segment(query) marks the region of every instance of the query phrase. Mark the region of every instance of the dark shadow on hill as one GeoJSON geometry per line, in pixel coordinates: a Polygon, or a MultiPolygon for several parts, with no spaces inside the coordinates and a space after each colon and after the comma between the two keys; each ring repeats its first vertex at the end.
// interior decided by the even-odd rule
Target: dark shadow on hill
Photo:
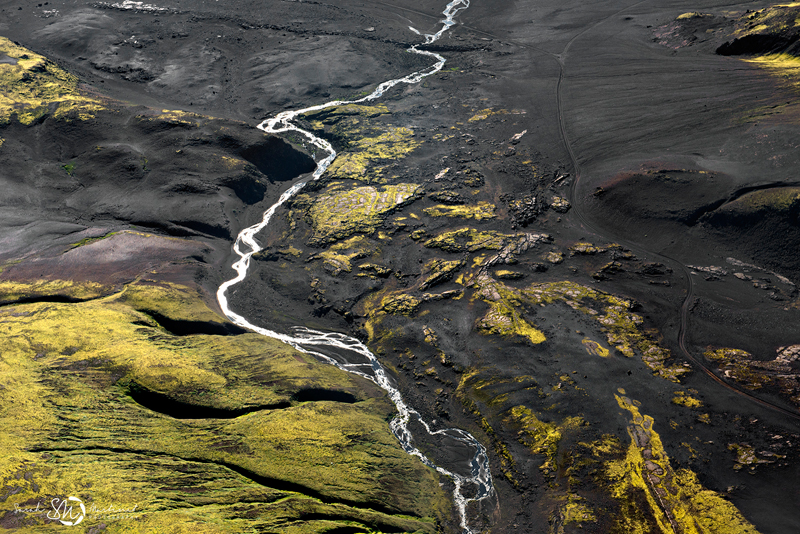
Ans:
{"type": "Polygon", "coordinates": [[[127,389],[127,394],[138,404],[152,411],[178,419],[230,419],[261,410],[283,409],[292,406],[288,401],[265,405],[248,406],[235,409],[228,409],[187,403],[175,399],[165,394],[153,391],[136,383],[131,383],[127,389]]]}
{"type": "Polygon", "coordinates": [[[232,323],[225,323],[209,321],[194,321],[173,319],[151,310],[138,310],[153,318],[157,323],[171,334],[177,336],[202,335],[238,335],[249,332],[245,329],[240,327],[232,323]]]}

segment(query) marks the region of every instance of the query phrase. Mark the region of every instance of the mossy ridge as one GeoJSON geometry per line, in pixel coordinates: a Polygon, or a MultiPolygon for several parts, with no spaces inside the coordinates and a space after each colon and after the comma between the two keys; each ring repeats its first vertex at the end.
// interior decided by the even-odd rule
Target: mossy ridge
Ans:
{"type": "Polygon", "coordinates": [[[419,286],[419,290],[425,290],[438,284],[443,283],[451,279],[455,273],[459,271],[464,266],[465,262],[460,260],[447,260],[439,258],[434,258],[426,263],[423,268],[422,273],[423,280],[419,286]]]}
{"type": "Polygon", "coordinates": [[[703,356],[708,360],[715,363],[726,378],[734,380],[746,388],[752,390],[759,390],[763,388],[777,388],[781,394],[797,405],[800,405],[800,387],[797,382],[797,371],[792,367],[793,357],[779,351],[775,359],[763,361],[757,360],[748,352],[740,349],[708,347],[703,356]]]}
{"type": "Polygon", "coordinates": [[[486,401],[490,406],[502,403],[507,398],[503,395],[487,397],[487,393],[480,390],[502,381],[497,378],[491,378],[487,380],[480,379],[481,373],[478,369],[473,368],[467,370],[462,374],[454,395],[459,400],[466,410],[473,414],[486,436],[491,440],[494,451],[500,463],[500,470],[504,477],[516,488],[520,488],[519,476],[517,472],[516,462],[507,445],[496,432],[477,403],[472,399],[480,399],[486,401]]]}
{"type": "Polygon", "coordinates": [[[654,421],[652,417],[640,414],[635,402],[621,394],[615,394],[619,407],[631,413],[632,423],[628,430],[631,442],[624,459],[607,463],[606,472],[612,493],[617,500],[623,501],[638,490],[644,492],[658,529],[665,534],[680,532],[687,534],[717,533],[722,534],[757,534],[755,527],[744,518],[735,506],[715,492],[703,488],[694,472],[687,469],[673,469],[658,434],[654,430],[654,421]]]}
{"type": "Polygon", "coordinates": [[[101,236],[91,237],[85,238],[77,242],[70,244],[70,248],[76,248],[94,243],[113,236],[121,232],[110,232],[101,236]]]}
{"type": "MultiPolygon", "coordinates": [[[[702,401],[692,396],[688,393],[683,391],[674,391],[675,396],[674,396],[671,401],[674,404],[690,408],[700,408],[704,405],[702,401]]],[[[695,390],[694,392],[696,395],[697,393],[695,390]]]]}
{"type": "Polygon", "coordinates": [[[127,285],[124,292],[120,294],[119,301],[140,312],[151,314],[177,321],[207,322],[225,324],[231,324],[227,319],[222,317],[210,308],[207,301],[207,295],[199,289],[168,282],[143,278],[134,283],[127,285]]]}
{"type": "Polygon", "coordinates": [[[781,4],[754,11],[749,10],[733,22],[735,28],[731,35],[734,39],[718,48],[716,52],[725,55],[753,55],[742,60],[765,69],[771,74],[781,79],[787,87],[795,90],[800,87],[800,60],[796,43],[800,21],[800,3],[781,4]]]}
{"type": "MultiPolygon", "coordinates": [[[[474,122],[488,119],[490,117],[496,115],[503,115],[513,113],[505,109],[494,110],[490,108],[487,108],[476,112],[468,121],[470,122],[474,122]]],[[[514,113],[520,113],[515,111],[514,113]]]]}
{"type": "Polygon", "coordinates": [[[523,304],[519,292],[494,279],[487,275],[479,275],[473,286],[477,289],[474,296],[489,304],[490,308],[486,314],[477,320],[475,326],[478,331],[485,334],[491,334],[503,336],[517,336],[528,339],[533,344],[543,343],[546,339],[545,334],[532,325],[523,317],[519,311],[523,304]]]}
{"type": "MultiPolygon", "coordinates": [[[[777,215],[789,217],[800,210],[800,188],[794,187],[777,187],[764,190],[750,192],[729,203],[723,209],[733,215],[755,220],[766,215],[777,215]]],[[[796,58],[799,70],[800,68],[800,58],[796,58]]]]}
{"type": "MultiPolygon", "coordinates": [[[[359,387],[351,376],[314,361],[281,344],[250,333],[238,336],[170,336],[146,315],[136,311],[120,296],[76,304],[37,303],[5,308],[0,315],[4,349],[3,389],[0,393],[0,423],[5,428],[0,476],[12,486],[17,472],[34,462],[40,465],[47,457],[30,451],[51,447],[146,451],[183,459],[234,465],[268,479],[286,480],[348,503],[376,503],[382,507],[419,516],[410,530],[432,531],[431,518],[449,505],[433,474],[402,451],[385,423],[393,412],[391,404],[382,396],[354,404],[311,402],[279,410],[263,410],[232,420],[181,421],[145,410],[125,395],[125,384],[130,381],[193,405],[228,409],[290,401],[294,392],[305,388],[353,390],[359,387]]],[[[58,493],[34,477],[31,486],[8,500],[13,504],[58,493]]],[[[101,489],[113,473],[97,468],[80,481],[101,489]]],[[[69,465],[49,468],[46,479],[70,485],[69,465]]],[[[153,302],[159,289],[165,302],[173,300],[169,292],[180,288],[150,286],[142,289],[153,302]]],[[[130,291],[134,304],[145,298],[130,291]]],[[[92,488],[78,493],[94,495],[92,488]]],[[[186,519],[179,512],[174,521],[186,519]]],[[[195,308],[204,308],[200,298],[195,308]]]]}
{"type": "Polygon", "coordinates": [[[332,186],[315,198],[307,212],[314,232],[308,243],[314,246],[324,245],[350,236],[356,233],[373,233],[386,217],[396,210],[414,201],[418,196],[422,188],[416,184],[383,185],[380,190],[372,186],[364,186],[349,190],[342,189],[340,185],[332,186]]]}
{"type": "Polygon", "coordinates": [[[332,177],[366,181],[371,182],[385,182],[382,169],[374,167],[375,163],[388,160],[396,161],[403,158],[421,145],[420,141],[413,140],[414,132],[408,128],[387,126],[388,131],[375,137],[364,137],[353,143],[347,152],[339,155],[327,171],[332,177]]]}
{"type": "Polygon", "coordinates": [[[665,363],[671,356],[668,350],[662,347],[645,332],[641,328],[643,317],[631,311],[635,306],[635,302],[568,281],[543,284],[533,284],[521,290],[507,288],[536,304],[550,304],[556,302],[562,302],[574,309],[591,317],[600,324],[609,344],[615,348],[626,357],[633,357],[635,353],[634,348],[639,350],[645,363],[658,376],[676,382],[685,374],[689,372],[687,368],[679,366],[670,366],[665,363]]]}
{"type": "Polygon", "coordinates": [[[334,244],[327,250],[311,256],[307,261],[319,258],[323,258],[323,267],[331,276],[336,276],[343,272],[352,272],[352,262],[355,260],[373,256],[379,253],[379,249],[374,243],[362,236],[355,236],[334,244]]]}
{"type": "Polygon", "coordinates": [[[461,282],[475,289],[474,297],[485,301],[491,307],[487,315],[475,325],[486,333],[505,335],[514,334],[525,336],[534,343],[540,343],[545,340],[543,335],[519,315],[518,309],[524,305],[542,305],[560,302],[592,318],[600,324],[600,329],[606,334],[607,342],[626,357],[633,357],[637,348],[645,364],[653,370],[656,375],[676,382],[689,370],[683,366],[667,366],[666,362],[671,356],[668,350],[662,347],[641,329],[643,318],[630,310],[636,305],[631,301],[569,281],[536,284],[520,289],[508,285],[491,277],[486,272],[460,278],[461,282]]]}
{"type": "Polygon", "coordinates": [[[78,300],[87,300],[111,294],[118,290],[116,287],[94,282],[79,282],[68,280],[55,280],[8,281],[0,281],[0,304],[6,304],[25,299],[39,299],[49,297],[64,298],[78,300]]]}
{"type": "Polygon", "coordinates": [[[8,124],[13,118],[26,126],[48,115],[64,120],[75,118],[85,120],[93,118],[97,112],[107,107],[98,99],[89,97],[78,90],[78,79],[42,56],[15,44],[5,37],[0,37],[0,52],[17,60],[16,64],[4,63],[0,65],[0,124],[8,124]]]}
{"type": "MultiPolygon", "coordinates": [[[[54,450],[35,455],[37,463],[28,465],[17,472],[21,478],[3,481],[17,486],[26,494],[36,494],[32,486],[39,486],[38,497],[31,498],[49,508],[51,499],[72,495],[80,497],[88,510],[83,525],[90,527],[105,523],[116,532],[130,533],[151,532],[190,533],[323,532],[334,526],[356,528],[369,532],[381,531],[434,532],[433,525],[419,519],[387,514],[335,503],[326,504],[317,499],[290,491],[278,490],[257,484],[221,465],[143,451],[135,453],[116,450],[97,449],[88,451],[54,450]],[[109,516],[92,512],[92,504],[100,511],[111,505],[133,511],[109,516]]],[[[25,532],[52,532],[52,523],[26,525],[25,532]]]]}
{"type": "Polygon", "coordinates": [[[459,300],[464,293],[460,290],[451,290],[440,293],[424,293],[417,295],[407,293],[402,291],[382,291],[378,293],[380,305],[378,309],[369,313],[370,321],[379,321],[384,314],[411,316],[416,315],[420,307],[423,303],[448,299],[459,300]]]}
{"type": "Polygon", "coordinates": [[[555,472],[558,468],[558,450],[562,437],[566,432],[575,431],[583,425],[583,419],[578,416],[565,418],[560,424],[542,422],[531,409],[523,405],[519,405],[511,408],[507,413],[505,421],[509,426],[518,429],[518,440],[534,454],[545,456],[545,460],[540,468],[545,476],[555,472]]]}
{"type": "Polygon", "coordinates": [[[389,113],[389,109],[384,105],[370,106],[348,104],[305,114],[303,118],[308,122],[312,131],[319,135],[330,138],[341,147],[341,152],[325,174],[329,177],[350,179],[373,183],[386,183],[387,179],[383,176],[384,168],[375,165],[381,162],[401,159],[421,145],[420,141],[413,139],[414,134],[412,130],[370,120],[389,113]]]}
{"type": "Polygon", "coordinates": [[[800,10],[798,10],[799,4],[778,4],[759,10],[749,11],[740,17],[736,22],[736,29],[733,35],[740,38],[753,35],[783,33],[797,28],[800,24],[800,10]]]}
{"type": "Polygon", "coordinates": [[[493,231],[480,231],[469,227],[459,228],[459,229],[446,231],[428,239],[423,242],[423,246],[427,248],[437,248],[447,252],[455,253],[460,252],[474,252],[485,249],[494,250],[499,250],[503,248],[508,240],[518,236],[511,234],[503,234],[493,231]]]}
{"type": "Polygon", "coordinates": [[[426,214],[432,217],[445,217],[469,219],[482,220],[492,219],[496,217],[496,206],[486,201],[481,201],[474,205],[445,205],[441,204],[423,209],[426,214]]]}

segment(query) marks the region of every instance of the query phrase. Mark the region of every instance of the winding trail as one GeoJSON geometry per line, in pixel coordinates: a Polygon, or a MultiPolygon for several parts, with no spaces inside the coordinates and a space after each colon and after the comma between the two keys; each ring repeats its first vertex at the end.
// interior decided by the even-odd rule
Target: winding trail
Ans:
{"type": "MultiPolygon", "coordinates": [[[[348,101],[337,100],[295,111],[285,111],[259,124],[258,128],[272,134],[297,133],[306,139],[307,143],[329,155],[319,161],[312,175],[288,188],[263,215],[260,222],[241,231],[232,248],[239,258],[232,266],[238,275],[222,284],[217,291],[217,299],[224,314],[235,324],[287,344],[302,352],[312,355],[331,365],[369,380],[385,390],[399,412],[390,423],[390,428],[406,452],[417,457],[426,465],[451,479],[455,486],[453,496],[463,532],[471,534],[467,514],[467,504],[495,495],[486,450],[470,433],[457,428],[433,429],[416,410],[407,405],[398,389],[384,368],[372,352],[358,340],[340,333],[314,330],[299,326],[294,328],[292,335],[277,332],[253,325],[246,318],[230,309],[227,297],[228,290],[246,278],[251,257],[262,248],[255,239],[256,235],[267,226],[278,208],[299,191],[310,181],[319,179],[336,157],[337,153],[329,142],[295,125],[291,121],[299,115],[328,108],[371,101],[381,97],[386,91],[399,84],[415,84],[442,69],[446,61],[444,57],[434,52],[419,49],[415,44],[408,51],[436,59],[432,66],[403,77],[382,82],[371,94],[359,99],[348,101]],[[446,442],[451,446],[467,446],[475,451],[471,461],[463,468],[468,474],[454,472],[437,465],[416,447],[410,425],[413,421],[419,424],[428,434],[446,442]]],[[[436,41],[455,24],[454,17],[461,11],[469,7],[469,0],[452,0],[443,11],[442,27],[434,34],[424,34],[409,26],[411,31],[424,37],[424,44],[430,44],[436,41]]]]}
{"type": "MultiPolygon", "coordinates": [[[[631,249],[638,250],[645,254],[659,258],[670,264],[678,266],[685,276],[687,283],[686,296],[680,308],[680,319],[677,340],[681,352],[702,371],[715,382],[732,392],[743,397],[756,404],[800,421],[800,413],[788,409],[757,397],[737,386],[727,382],[720,377],[700,359],[691,354],[686,345],[686,339],[689,326],[689,315],[694,299],[694,281],[688,267],[676,259],[659,252],[646,249],[642,245],[627,240],[616,235],[615,240],[631,249]]],[[[558,121],[563,142],[572,164],[574,175],[570,188],[570,200],[581,227],[598,236],[605,235],[589,221],[580,208],[580,198],[577,193],[581,175],[580,166],[567,133],[563,107],[562,88],[566,58],[570,47],[578,38],[609,19],[648,0],[641,0],[598,21],[575,35],[565,46],[561,54],[554,55],[559,64],[560,69],[556,90],[558,121]]]]}

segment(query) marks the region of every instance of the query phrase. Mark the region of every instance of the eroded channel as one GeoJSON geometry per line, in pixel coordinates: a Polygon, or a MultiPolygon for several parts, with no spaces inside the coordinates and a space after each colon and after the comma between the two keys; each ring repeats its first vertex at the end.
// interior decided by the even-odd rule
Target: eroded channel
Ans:
{"type": "Polygon", "coordinates": [[[340,333],[313,330],[300,326],[294,328],[291,334],[280,333],[254,325],[245,318],[230,309],[226,295],[228,289],[243,281],[247,276],[251,256],[262,249],[255,239],[256,235],[268,226],[277,209],[310,182],[319,179],[338,155],[329,142],[293,124],[291,120],[302,114],[342,105],[362,103],[378,99],[394,86],[401,84],[415,84],[442,69],[446,60],[438,53],[428,50],[420,50],[419,46],[433,44],[455,24],[455,15],[469,7],[469,0],[452,0],[444,9],[440,28],[436,33],[424,34],[410,26],[409,30],[424,38],[424,42],[410,47],[409,52],[431,57],[436,60],[432,66],[400,78],[389,80],[379,84],[373,92],[363,98],[347,101],[336,100],[303,109],[283,112],[262,122],[258,127],[268,133],[277,134],[296,133],[303,137],[312,148],[321,150],[326,156],[319,160],[311,176],[291,186],[280,197],[263,215],[260,222],[241,231],[234,242],[233,249],[239,258],[232,266],[238,275],[223,283],[217,291],[217,299],[225,315],[237,325],[280,341],[341,369],[368,379],[386,391],[399,413],[389,425],[406,453],[417,457],[426,465],[452,480],[454,485],[454,500],[463,532],[470,533],[467,509],[469,503],[493,496],[494,490],[486,449],[470,433],[458,428],[435,429],[415,410],[406,403],[391,377],[372,352],[358,340],[340,333]],[[423,432],[439,443],[445,443],[447,449],[458,450],[467,447],[471,452],[469,461],[459,468],[446,468],[439,465],[422,452],[415,443],[412,427],[418,432],[423,432]]]}

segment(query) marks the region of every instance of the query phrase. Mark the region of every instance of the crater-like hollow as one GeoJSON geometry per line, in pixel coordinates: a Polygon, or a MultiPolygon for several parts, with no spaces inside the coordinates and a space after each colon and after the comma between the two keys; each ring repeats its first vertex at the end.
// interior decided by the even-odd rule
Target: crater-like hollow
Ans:
{"type": "Polygon", "coordinates": [[[254,412],[264,410],[284,409],[292,406],[288,401],[267,405],[251,406],[234,409],[229,409],[191,404],[174,399],[165,394],[153,391],[139,384],[133,383],[128,386],[127,393],[138,404],[152,411],[178,419],[230,419],[254,412]]]}
{"type": "Polygon", "coordinates": [[[292,395],[292,400],[299,402],[309,402],[330,401],[350,404],[359,402],[358,398],[347,392],[336,390],[332,390],[320,388],[310,388],[298,391],[292,395]]]}
{"type": "Polygon", "coordinates": [[[37,296],[23,297],[11,300],[0,300],[0,306],[8,306],[24,304],[39,303],[77,303],[92,300],[97,297],[83,298],[79,298],[63,295],[43,295],[41,296],[37,296]]]}
{"type": "Polygon", "coordinates": [[[177,336],[200,335],[237,335],[247,333],[247,330],[231,323],[227,323],[208,321],[196,321],[172,319],[152,310],[139,310],[151,317],[161,326],[171,334],[177,336]]]}
{"type": "Polygon", "coordinates": [[[299,176],[313,171],[316,165],[313,159],[304,153],[296,149],[282,139],[272,136],[265,136],[261,141],[243,147],[240,152],[241,157],[252,164],[272,181],[284,181],[293,179],[299,176]]]}

